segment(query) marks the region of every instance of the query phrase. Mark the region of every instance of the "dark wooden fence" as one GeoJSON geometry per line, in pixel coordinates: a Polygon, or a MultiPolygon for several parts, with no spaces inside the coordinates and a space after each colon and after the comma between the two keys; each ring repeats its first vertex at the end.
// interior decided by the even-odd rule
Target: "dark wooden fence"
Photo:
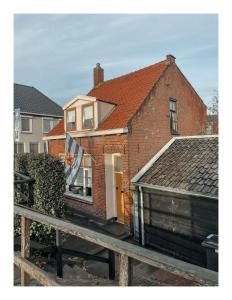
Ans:
{"type": "Polygon", "coordinates": [[[144,201],[143,205],[144,215],[145,244],[163,253],[171,255],[177,258],[182,259],[194,264],[197,264],[203,267],[206,267],[206,252],[205,248],[201,246],[202,241],[210,234],[218,234],[218,201],[213,199],[160,191],[146,188],[144,190],[144,201]]]}

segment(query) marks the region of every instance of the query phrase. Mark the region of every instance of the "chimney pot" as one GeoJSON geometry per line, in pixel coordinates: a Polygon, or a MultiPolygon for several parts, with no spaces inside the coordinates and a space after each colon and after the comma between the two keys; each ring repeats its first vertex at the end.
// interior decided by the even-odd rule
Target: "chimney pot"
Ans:
{"type": "Polygon", "coordinates": [[[169,63],[170,64],[171,64],[175,63],[175,59],[176,59],[173,55],[169,54],[170,55],[166,55],[166,58],[169,63]]]}
{"type": "Polygon", "coordinates": [[[104,83],[104,70],[105,69],[101,68],[100,63],[96,63],[96,67],[93,70],[93,74],[94,88],[98,87],[103,81],[104,83]]]}

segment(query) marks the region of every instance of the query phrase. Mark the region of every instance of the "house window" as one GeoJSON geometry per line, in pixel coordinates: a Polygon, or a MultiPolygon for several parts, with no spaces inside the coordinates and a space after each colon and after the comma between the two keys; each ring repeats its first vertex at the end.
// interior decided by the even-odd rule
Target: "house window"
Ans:
{"type": "Polygon", "coordinates": [[[71,109],[66,112],[66,127],[67,131],[72,131],[76,130],[76,109],[71,109]]]}
{"type": "Polygon", "coordinates": [[[92,201],[92,163],[91,156],[85,153],[82,159],[81,165],[78,171],[77,177],[74,183],[74,184],[68,186],[68,194],[73,195],[75,195],[81,199],[92,201]]]}
{"type": "Polygon", "coordinates": [[[177,133],[177,114],[176,101],[172,99],[169,101],[170,117],[170,127],[171,133],[177,133]]]}
{"type": "Polygon", "coordinates": [[[93,104],[82,105],[82,129],[90,129],[94,127],[94,108],[93,104]]]}
{"type": "Polygon", "coordinates": [[[52,130],[54,126],[58,123],[58,120],[56,119],[47,119],[43,118],[43,133],[47,133],[51,130],[52,130]]]}
{"type": "Polygon", "coordinates": [[[30,118],[21,118],[21,131],[24,133],[32,133],[32,119],[30,118]]]}
{"type": "Polygon", "coordinates": [[[24,143],[16,143],[15,141],[14,146],[14,153],[16,153],[23,154],[24,152],[24,143]]]}
{"type": "Polygon", "coordinates": [[[38,153],[38,143],[30,143],[29,146],[29,152],[32,153],[38,153]]]}

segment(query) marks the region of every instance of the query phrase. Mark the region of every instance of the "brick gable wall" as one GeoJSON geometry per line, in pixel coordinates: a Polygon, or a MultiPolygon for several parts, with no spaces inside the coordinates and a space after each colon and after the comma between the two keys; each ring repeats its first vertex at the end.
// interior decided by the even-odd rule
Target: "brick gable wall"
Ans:
{"type": "Polygon", "coordinates": [[[200,98],[187,82],[175,64],[172,64],[166,71],[139,110],[131,121],[128,139],[129,151],[129,174],[131,179],[173,136],[170,132],[169,101],[170,98],[174,98],[177,102],[178,130],[178,135],[197,135],[202,133],[205,127],[206,117],[206,108],[200,98]]]}

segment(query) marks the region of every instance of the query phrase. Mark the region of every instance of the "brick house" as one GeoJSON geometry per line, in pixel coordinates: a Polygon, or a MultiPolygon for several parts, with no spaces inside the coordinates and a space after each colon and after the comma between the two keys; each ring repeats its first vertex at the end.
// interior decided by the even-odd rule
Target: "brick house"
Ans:
{"type": "Polygon", "coordinates": [[[175,57],[168,54],[165,60],[136,71],[104,82],[104,71],[98,63],[93,71],[94,86],[86,96],[77,96],[64,106],[64,119],[53,128],[45,139],[48,143],[48,150],[50,154],[63,156],[65,151],[65,133],[69,132],[86,151],[75,186],[68,187],[65,196],[66,204],[80,212],[107,220],[114,219],[130,227],[132,223],[132,199],[130,191],[130,179],[175,135],[195,135],[200,134],[205,130],[206,114],[206,106],[175,63],[175,57]],[[88,153],[93,157],[92,161],[88,153]]]}

